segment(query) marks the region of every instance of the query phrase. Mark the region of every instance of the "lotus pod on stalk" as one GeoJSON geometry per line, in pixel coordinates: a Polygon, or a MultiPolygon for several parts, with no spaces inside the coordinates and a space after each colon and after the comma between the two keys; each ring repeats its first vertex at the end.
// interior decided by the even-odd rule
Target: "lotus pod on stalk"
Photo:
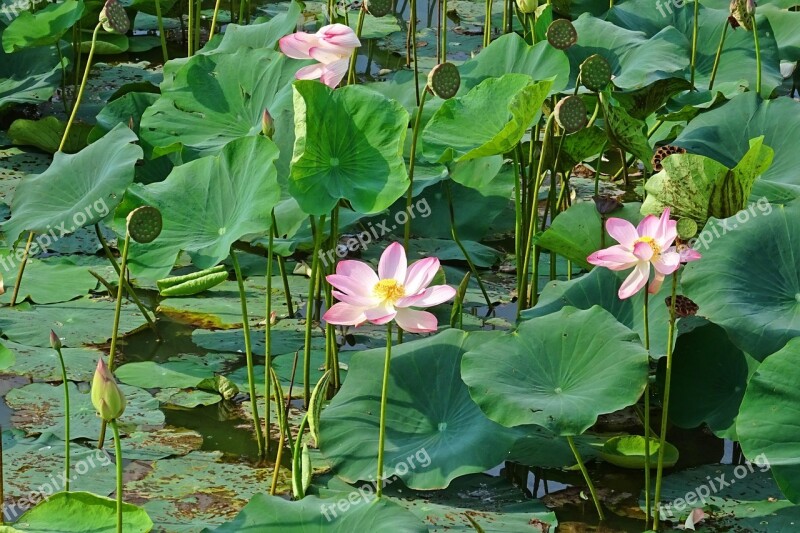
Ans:
{"type": "Polygon", "coordinates": [[[593,54],[584,60],[580,67],[580,79],[582,84],[591,91],[598,92],[605,88],[610,83],[612,76],[612,71],[610,63],[602,56],[598,54],[593,54]]]}
{"type": "Polygon", "coordinates": [[[366,8],[368,13],[375,17],[382,17],[392,12],[392,0],[366,0],[365,2],[366,8]]]}
{"type": "Polygon", "coordinates": [[[564,19],[556,19],[548,27],[546,31],[546,37],[549,44],[555,48],[562,50],[566,50],[577,42],[578,36],[577,31],[571,21],[564,19]]]}
{"type": "Polygon", "coordinates": [[[104,29],[109,33],[126,34],[130,28],[130,21],[124,8],[118,0],[107,0],[99,16],[99,20],[102,24],[104,29]]]}
{"type": "Polygon", "coordinates": [[[139,243],[149,243],[156,239],[161,232],[162,228],[162,216],[160,212],[157,208],[150,206],[142,206],[131,211],[127,218],[127,230],[133,240],[139,243]]]}
{"type": "Polygon", "coordinates": [[[570,95],[560,100],[556,105],[554,111],[555,119],[567,134],[574,133],[584,128],[588,124],[587,109],[581,97],[576,95],[570,95]]]}
{"type": "Polygon", "coordinates": [[[448,99],[455,96],[460,86],[460,74],[457,68],[453,63],[445,62],[435,66],[430,72],[428,78],[428,85],[433,94],[443,99],[448,99]]]}

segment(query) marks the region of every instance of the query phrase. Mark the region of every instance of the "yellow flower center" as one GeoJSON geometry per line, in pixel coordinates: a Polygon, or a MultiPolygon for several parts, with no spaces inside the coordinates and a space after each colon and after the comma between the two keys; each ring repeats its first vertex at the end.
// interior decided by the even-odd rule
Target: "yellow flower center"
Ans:
{"type": "Polygon", "coordinates": [[[373,289],[373,293],[382,300],[386,300],[393,302],[405,296],[405,290],[403,285],[399,283],[394,279],[383,279],[378,282],[373,289]]]}
{"type": "Polygon", "coordinates": [[[660,254],[661,250],[660,248],[653,238],[648,236],[643,237],[638,238],[636,242],[643,242],[647,244],[651,247],[654,257],[660,254]]]}

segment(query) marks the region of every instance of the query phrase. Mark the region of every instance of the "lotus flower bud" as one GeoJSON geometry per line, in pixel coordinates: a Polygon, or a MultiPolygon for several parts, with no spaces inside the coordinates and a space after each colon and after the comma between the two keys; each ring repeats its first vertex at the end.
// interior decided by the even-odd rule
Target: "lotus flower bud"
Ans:
{"type": "Polygon", "coordinates": [[[269,111],[265,108],[263,112],[262,119],[262,133],[267,137],[271,139],[275,132],[274,120],[269,111]]]}
{"type": "Polygon", "coordinates": [[[108,422],[119,418],[124,412],[126,405],[126,400],[113,375],[101,357],[98,361],[91,388],[91,400],[99,415],[102,419],[108,422]]]}
{"type": "Polygon", "coordinates": [[[53,349],[57,351],[61,350],[62,346],[61,340],[60,339],[56,333],[52,330],[51,329],[50,336],[50,344],[52,348],[53,349]]]}
{"type": "Polygon", "coordinates": [[[517,6],[520,12],[527,14],[534,13],[538,6],[538,0],[516,0],[517,6]]]}

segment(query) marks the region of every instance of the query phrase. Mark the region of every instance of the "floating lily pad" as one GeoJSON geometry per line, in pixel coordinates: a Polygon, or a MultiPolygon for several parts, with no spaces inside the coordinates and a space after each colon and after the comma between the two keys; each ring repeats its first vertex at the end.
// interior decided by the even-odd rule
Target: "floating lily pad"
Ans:
{"type": "MultiPolygon", "coordinates": [[[[220,462],[222,453],[194,451],[183,457],[164,459],[155,461],[150,472],[142,478],[126,484],[126,497],[128,501],[136,502],[144,508],[159,527],[171,532],[196,531],[232,519],[251,497],[269,485],[273,468],[255,468],[247,464],[220,462]]],[[[278,489],[281,493],[288,489],[289,472],[281,468],[278,489]]]]}
{"type": "MultiPolygon", "coordinates": [[[[66,123],[53,116],[49,116],[39,120],[17,119],[9,128],[8,133],[14,144],[33,146],[51,154],[57,152],[61,144],[61,140],[66,130],[66,123]]],[[[62,151],[66,153],[75,153],[86,147],[91,126],[79,123],[71,125],[70,132],[62,151]]]]}
{"type": "MultiPolygon", "coordinates": [[[[97,279],[92,276],[86,266],[78,264],[70,258],[49,258],[45,260],[32,259],[28,260],[17,299],[17,303],[29,298],[33,303],[46,304],[68,301],[78,297],[86,295],[97,286],[97,279]]],[[[0,269],[4,283],[9,287],[13,286],[17,277],[18,269],[16,254],[0,252],[0,269]]],[[[12,291],[8,291],[0,297],[0,302],[9,303],[12,291]]],[[[47,243],[39,236],[41,244],[47,243]]]]}
{"type": "MultiPolygon", "coordinates": [[[[600,456],[606,461],[619,467],[633,469],[645,469],[647,453],[645,453],[646,445],[645,437],[638,435],[614,436],[605,442],[600,452],[600,456]]],[[[679,450],[670,443],[665,442],[663,461],[664,466],[668,468],[674,466],[679,458],[679,450]]],[[[656,466],[659,453],[660,443],[659,439],[650,436],[649,451],[651,469],[656,466]]]]}
{"type": "MultiPolygon", "coordinates": [[[[110,338],[115,303],[110,300],[84,297],[80,299],[67,302],[44,305],[32,306],[25,303],[8,310],[0,316],[0,328],[5,336],[14,342],[34,346],[49,346],[49,330],[57,331],[66,346],[76,347],[85,344],[102,344],[110,338]],[[106,323],[107,328],[98,327],[106,323]]],[[[145,321],[136,306],[128,302],[123,302],[121,311],[119,330],[121,336],[136,330],[144,325],[145,321]]]]}
{"type": "MultiPolygon", "coordinates": [[[[23,50],[12,55],[0,50],[0,110],[14,104],[21,104],[25,103],[38,104],[46,101],[51,96],[61,80],[60,58],[55,46],[48,47],[37,47],[23,50]]],[[[5,32],[0,26],[0,34],[5,32]]]]}
{"type": "Polygon", "coordinates": [[[122,455],[125,460],[156,460],[171,456],[185,455],[200,448],[203,443],[203,437],[195,431],[182,428],[166,427],[151,431],[135,431],[122,440],[122,455]]]}
{"type": "MultiPolygon", "coordinates": [[[[28,433],[50,433],[62,439],[65,437],[65,425],[62,387],[43,383],[33,383],[10,391],[5,397],[7,404],[15,411],[11,418],[14,426],[24,430],[28,433]]],[[[159,402],[146,391],[125,385],[120,385],[128,403],[124,415],[119,419],[120,432],[127,433],[139,428],[161,426],[164,422],[164,415],[159,409],[159,402]]],[[[68,386],[70,397],[70,438],[74,440],[82,438],[96,439],[100,433],[101,421],[92,403],[88,392],[81,392],[71,381],[68,386]]]]}
{"type": "MultiPolygon", "coordinates": [[[[513,433],[488,419],[472,400],[459,374],[462,355],[471,347],[495,337],[495,333],[469,334],[452,328],[432,337],[405,343],[393,349],[388,396],[385,459],[387,476],[397,475],[411,488],[424,489],[443,488],[460,475],[483,471],[501,462],[506,456],[514,441],[513,433]],[[408,466],[406,460],[423,449],[432,460],[427,466],[421,463],[402,472],[396,465],[408,466]]],[[[375,378],[383,373],[383,349],[358,352],[352,357],[347,380],[321,416],[321,450],[331,463],[336,474],[351,482],[373,478],[376,460],[381,380],[375,378]]]]}
{"type": "MultiPolygon", "coordinates": [[[[38,381],[60,382],[62,378],[59,360],[57,352],[50,347],[41,347],[24,345],[9,341],[4,341],[3,347],[14,356],[13,363],[9,368],[4,369],[4,373],[29,377],[38,381]]],[[[98,358],[104,354],[99,350],[88,348],[61,348],[69,380],[89,382],[93,377],[98,358]]],[[[0,354],[0,361],[4,360],[0,354]]],[[[4,349],[0,353],[5,353],[4,349]]],[[[0,369],[4,365],[0,364],[0,369]]]]}
{"type": "MultiPolygon", "coordinates": [[[[57,4],[49,4],[45,7],[35,12],[23,10],[16,16],[2,33],[2,47],[6,53],[16,52],[23,49],[50,45],[58,43],[64,33],[68,30],[80,19],[84,9],[84,3],[78,0],[67,0],[57,4]]],[[[16,5],[12,4],[11,9],[15,9],[16,5]]]]}
{"type": "MultiPolygon", "coordinates": [[[[192,341],[199,346],[206,349],[220,352],[235,353],[244,353],[244,340],[241,330],[211,330],[197,329],[192,332],[192,341]]],[[[283,319],[271,327],[271,338],[273,355],[288,353],[292,353],[303,348],[304,344],[304,321],[293,319],[283,319]]],[[[254,354],[263,356],[265,352],[265,338],[263,326],[258,328],[251,328],[251,337],[252,349],[254,354]]],[[[314,348],[322,348],[325,340],[315,335],[311,342],[314,348]]]]}
{"type": "Polygon", "coordinates": [[[186,354],[172,358],[168,361],[160,363],[152,361],[134,362],[125,364],[116,369],[115,374],[120,381],[129,385],[144,388],[197,388],[205,379],[210,378],[224,370],[225,366],[237,360],[238,356],[230,354],[209,354],[201,356],[186,354]]]}
{"type": "Polygon", "coordinates": [[[176,388],[163,388],[155,394],[156,398],[164,405],[168,408],[171,407],[192,408],[200,406],[206,406],[218,403],[224,399],[219,394],[198,390],[184,390],[176,388]]]}
{"type": "Polygon", "coordinates": [[[647,381],[648,356],[634,332],[621,324],[609,313],[598,306],[585,310],[566,307],[554,313],[523,322],[515,333],[502,335],[465,354],[462,366],[462,376],[473,398],[491,419],[510,427],[525,424],[538,424],[562,436],[579,435],[595,423],[600,414],[610,413],[633,404],[639,399],[647,381]]]}

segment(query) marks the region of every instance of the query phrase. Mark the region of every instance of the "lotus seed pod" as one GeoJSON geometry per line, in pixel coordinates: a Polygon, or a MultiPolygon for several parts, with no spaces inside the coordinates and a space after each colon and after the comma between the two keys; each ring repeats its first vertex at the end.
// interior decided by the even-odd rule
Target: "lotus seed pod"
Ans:
{"type": "Polygon", "coordinates": [[[556,19],[548,27],[546,31],[546,38],[552,47],[562,50],[566,50],[577,42],[578,36],[577,32],[571,21],[564,19],[556,19]]]}
{"type": "Polygon", "coordinates": [[[130,28],[130,21],[123,6],[116,0],[107,0],[103,8],[100,13],[99,20],[102,24],[104,29],[109,33],[126,34],[130,28]]]}
{"type": "Polygon", "coordinates": [[[583,85],[591,91],[598,92],[605,88],[611,80],[612,76],[612,71],[611,66],[605,58],[595,53],[584,60],[580,67],[580,79],[583,85]]]}
{"type": "Polygon", "coordinates": [[[743,27],[748,31],[752,31],[753,27],[753,19],[755,12],[755,2],[752,0],[731,0],[730,5],[730,11],[731,25],[735,28],[739,26],[743,27]]]}
{"type": "Polygon", "coordinates": [[[597,210],[601,215],[606,215],[611,213],[621,207],[622,203],[618,197],[609,195],[599,195],[595,196],[592,196],[597,210]]]}
{"type": "Polygon", "coordinates": [[[365,2],[366,8],[369,13],[375,17],[382,17],[392,12],[392,0],[366,0],[365,2]]]}
{"type": "Polygon", "coordinates": [[[576,95],[571,95],[564,98],[557,103],[554,111],[555,119],[567,134],[574,133],[584,128],[588,124],[587,109],[581,97],[576,95]]]}
{"type": "Polygon", "coordinates": [[[435,66],[428,75],[428,84],[433,94],[443,99],[448,99],[455,96],[460,86],[460,74],[456,66],[448,61],[435,66]]]}
{"type": "MultiPolygon", "coordinates": [[[[676,317],[682,318],[695,315],[699,309],[698,305],[686,296],[680,295],[676,295],[675,304],[675,309],[676,317]]],[[[671,307],[671,296],[665,297],[665,304],[669,310],[671,307]]]]}
{"type": "Polygon", "coordinates": [[[53,349],[57,351],[62,349],[62,343],[60,339],[56,333],[52,330],[51,329],[50,336],[50,344],[53,349]]]}
{"type": "Polygon", "coordinates": [[[101,357],[98,362],[92,383],[91,392],[91,400],[100,417],[107,422],[118,419],[124,412],[126,405],[126,400],[113,375],[101,357]]]}
{"type": "Polygon", "coordinates": [[[688,240],[692,238],[697,234],[698,228],[696,221],[692,219],[683,217],[679,219],[676,226],[678,235],[681,240],[688,240]]]}
{"type": "Polygon", "coordinates": [[[156,239],[162,230],[162,217],[160,212],[157,208],[150,206],[142,206],[131,211],[127,218],[127,230],[133,240],[139,243],[149,243],[156,239]]]}
{"type": "Polygon", "coordinates": [[[538,0],[516,0],[516,4],[520,12],[527,14],[531,14],[535,12],[538,6],[538,0]]]}
{"type": "Polygon", "coordinates": [[[660,172],[663,168],[663,160],[667,157],[674,154],[683,154],[687,151],[682,147],[670,145],[664,145],[657,148],[651,161],[655,173],[656,172],[660,172]]]}

